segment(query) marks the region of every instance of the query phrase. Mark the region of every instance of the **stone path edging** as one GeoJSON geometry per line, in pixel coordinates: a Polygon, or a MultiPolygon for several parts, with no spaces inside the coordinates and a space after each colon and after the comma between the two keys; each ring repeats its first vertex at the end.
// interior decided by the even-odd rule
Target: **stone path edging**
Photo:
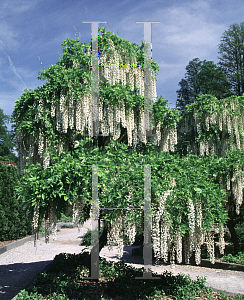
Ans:
{"type": "MultiPolygon", "coordinates": [[[[10,243],[1,247],[0,248],[0,255],[4,253],[9,250],[13,249],[22,245],[26,243],[26,242],[33,241],[34,241],[34,236],[36,235],[31,235],[31,236],[20,239],[16,241],[10,243]]],[[[42,233],[39,233],[38,235],[38,239],[43,237],[44,236],[46,235],[42,233]]]]}
{"type": "MultiPolygon", "coordinates": [[[[241,271],[244,272],[244,265],[229,263],[225,262],[215,261],[215,264],[212,264],[210,261],[206,259],[202,259],[201,261],[201,265],[198,266],[203,267],[214,269],[231,270],[237,271],[241,271]]],[[[143,251],[140,246],[139,248],[132,249],[132,255],[137,256],[143,257],[143,251]]],[[[189,265],[196,266],[197,266],[193,260],[191,260],[191,264],[189,265]]]]}
{"type": "MultiPolygon", "coordinates": [[[[244,266],[242,265],[224,262],[222,262],[216,261],[215,264],[211,264],[210,260],[203,259],[202,258],[200,267],[205,267],[213,269],[218,269],[229,270],[240,271],[244,272],[244,266]]],[[[22,245],[27,242],[32,241],[34,241],[34,235],[31,235],[31,236],[23,238],[8,244],[4,246],[0,247],[0,255],[11,249],[13,249],[22,245]]],[[[135,256],[143,256],[142,251],[142,249],[138,248],[136,248],[132,250],[132,255],[135,256]]],[[[38,235],[38,239],[43,237],[46,235],[43,233],[39,233],[38,235]]],[[[195,265],[193,262],[191,265],[195,265]]]]}
{"type": "MultiPolygon", "coordinates": [[[[30,241],[34,241],[35,234],[34,236],[34,233],[33,235],[17,240],[1,247],[0,248],[0,255],[4,253],[9,250],[13,249],[22,245],[30,241]]],[[[66,222],[68,223],[63,222],[59,222],[58,224],[57,222],[57,227],[60,229],[63,224],[70,225],[75,225],[72,222],[66,222]]],[[[44,237],[45,235],[45,233],[38,233],[38,239],[44,237]]],[[[75,227],[77,226],[73,226],[75,227]]]]}
{"type": "MultiPolygon", "coordinates": [[[[3,254],[2,259],[2,276],[4,273],[4,280],[2,284],[6,289],[1,289],[6,293],[11,294],[11,298],[6,297],[2,299],[8,300],[17,295],[18,290],[16,288],[20,290],[23,289],[22,284],[23,279],[26,279],[25,287],[27,282],[31,283],[35,278],[34,274],[44,270],[53,258],[53,252],[59,250],[60,245],[65,252],[70,253],[74,253],[77,246],[81,246],[77,244],[77,239],[84,235],[87,230],[92,227],[88,220],[82,227],[79,234],[75,233],[75,235],[68,229],[61,230],[61,232],[57,241],[50,241],[50,250],[52,250],[46,258],[46,249],[45,254],[46,259],[44,263],[42,262],[43,258],[37,256],[38,260],[35,258],[36,252],[31,249],[27,261],[23,261],[19,259],[20,252],[24,255],[25,246],[26,238],[22,239],[23,241],[22,247],[15,249],[17,243],[12,242],[15,244],[12,250],[3,254]],[[13,271],[18,271],[24,271],[20,278],[16,272],[15,278],[13,277],[13,271]],[[67,246],[72,249],[73,250],[66,251],[67,246]],[[8,260],[9,264],[5,262],[5,255],[8,260]],[[15,286],[13,283],[13,278],[15,281],[15,286]],[[34,254],[35,262],[32,257],[34,254]],[[23,248],[24,248],[24,251],[19,251],[23,248]],[[7,274],[9,278],[5,279],[7,274]],[[9,254],[11,258],[7,258],[9,254]],[[16,261],[14,259],[18,257],[16,261]],[[22,282],[18,282],[19,279],[22,282]],[[7,286],[6,288],[3,283],[7,286]]],[[[197,267],[190,265],[175,265],[175,270],[171,270],[170,264],[166,266],[152,266],[152,271],[160,274],[166,270],[169,270],[173,275],[177,275],[178,273],[189,274],[193,280],[198,276],[207,277],[206,286],[214,286],[216,290],[222,290],[227,293],[234,294],[240,293],[240,294],[244,295],[243,285],[244,279],[244,273],[228,270],[215,270],[214,264],[211,268],[201,267],[197,267]]],[[[132,249],[139,246],[124,247],[124,259],[126,263],[131,264],[135,267],[143,267],[143,257],[132,257],[132,249]]],[[[109,260],[113,260],[117,257],[118,251],[115,249],[111,252],[107,250],[108,246],[101,250],[101,256],[109,260]]],[[[41,255],[46,246],[45,242],[39,234],[37,255],[41,255]]],[[[32,237],[28,237],[31,245],[31,239],[35,239],[33,235],[32,237]]]]}

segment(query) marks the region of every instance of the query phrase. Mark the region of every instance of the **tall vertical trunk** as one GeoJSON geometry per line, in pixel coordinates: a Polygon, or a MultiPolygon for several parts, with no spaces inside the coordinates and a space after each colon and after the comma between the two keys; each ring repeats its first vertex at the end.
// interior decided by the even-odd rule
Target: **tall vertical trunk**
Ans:
{"type": "Polygon", "coordinates": [[[96,243],[91,250],[90,257],[89,269],[90,275],[89,275],[91,278],[91,265],[92,261],[91,260],[92,254],[97,252],[97,246],[99,250],[99,254],[102,249],[107,243],[107,239],[108,233],[110,229],[110,225],[109,223],[105,221],[104,224],[102,235],[99,238],[99,242],[96,243]]]}
{"type": "Polygon", "coordinates": [[[236,255],[239,251],[240,247],[237,234],[235,228],[235,224],[233,220],[234,219],[229,219],[227,223],[227,226],[230,232],[231,236],[231,242],[233,243],[234,247],[234,252],[236,255]]]}

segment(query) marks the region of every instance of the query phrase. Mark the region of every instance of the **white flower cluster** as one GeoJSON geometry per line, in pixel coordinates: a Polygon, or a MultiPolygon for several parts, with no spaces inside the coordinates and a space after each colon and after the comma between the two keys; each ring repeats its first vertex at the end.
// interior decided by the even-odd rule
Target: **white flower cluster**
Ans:
{"type": "MultiPolygon", "coordinates": [[[[133,90],[135,85],[139,86],[140,93],[143,97],[144,93],[144,87],[143,74],[144,74],[142,66],[137,67],[135,56],[130,63],[127,59],[124,64],[120,64],[119,61],[120,56],[116,50],[112,41],[110,41],[110,48],[114,51],[114,56],[109,56],[105,53],[100,56],[101,73],[100,76],[106,79],[110,84],[114,84],[119,81],[123,86],[127,83],[131,84],[133,90]]],[[[108,114],[108,121],[110,132],[114,137],[115,140],[120,134],[118,125],[121,119],[123,128],[127,128],[129,143],[131,145],[138,142],[136,136],[138,133],[142,142],[146,143],[146,137],[145,132],[142,128],[149,130],[151,125],[152,124],[147,124],[144,114],[140,113],[138,128],[134,118],[134,112],[132,111],[129,112],[129,116],[126,120],[124,108],[124,103],[121,107],[117,108],[117,111],[114,117],[117,119],[112,121],[112,116],[108,114]]],[[[156,89],[156,85],[155,76],[152,72],[152,97],[154,100],[157,98],[156,89]]],[[[106,127],[103,123],[102,129],[106,127]]],[[[104,119],[101,116],[100,120],[104,119]]]]}
{"type": "Polygon", "coordinates": [[[54,91],[52,98],[51,109],[50,113],[52,118],[56,117],[55,116],[56,108],[54,101],[55,97],[55,93],[54,91]]]}
{"type": "Polygon", "coordinates": [[[41,131],[39,135],[38,148],[38,155],[42,158],[43,158],[44,150],[45,152],[44,145],[44,137],[40,135],[42,134],[41,131]]]}
{"type": "Polygon", "coordinates": [[[163,261],[167,261],[170,241],[170,225],[168,221],[168,219],[165,215],[165,201],[172,191],[168,189],[164,194],[160,196],[158,207],[158,208],[153,210],[152,215],[152,233],[153,247],[154,251],[157,261],[161,259],[163,259],[163,261]]]}
{"type": "Polygon", "coordinates": [[[76,101],[75,112],[75,121],[76,119],[75,126],[77,131],[81,131],[82,117],[82,102],[80,98],[80,101],[76,101]]]}
{"type": "Polygon", "coordinates": [[[33,158],[34,152],[34,145],[32,144],[30,144],[29,149],[29,157],[32,158],[33,158]]]}
{"type": "Polygon", "coordinates": [[[230,174],[228,174],[226,179],[227,183],[227,190],[230,190],[230,174]]]}
{"type": "Polygon", "coordinates": [[[207,250],[210,257],[210,261],[213,265],[215,262],[215,258],[214,241],[214,235],[211,231],[207,231],[205,235],[205,239],[207,247],[207,250]]]}
{"type": "Polygon", "coordinates": [[[76,200],[73,205],[73,222],[77,224],[78,226],[78,231],[80,232],[81,227],[84,222],[84,204],[83,202],[79,202],[76,200]]]}
{"type": "Polygon", "coordinates": [[[177,263],[182,263],[182,236],[180,230],[178,230],[174,237],[174,240],[173,241],[175,246],[176,256],[177,263]]]}
{"type": "MultiPolygon", "coordinates": [[[[192,130],[192,129],[200,135],[200,139],[197,143],[199,150],[201,156],[209,155],[210,152],[214,154],[219,154],[222,156],[226,156],[227,151],[239,150],[244,149],[244,128],[243,124],[244,116],[244,110],[232,100],[229,104],[227,101],[222,103],[222,111],[217,111],[216,104],[217,103],[213,103],[211,108],[210,113],[207,113],[199,118],[195,111],[192,118],[188,115],[182,123],[179,129],[181,133],[186,133],[192,130]],[[221,133],[215,132],[215,137],[206,141],[201,140],[201,135],[205,126],[208,132],[211,125],[217,125],[221,133]],[[239,113],[238,116],[236,113],[234,114],[229,111],[229,107],[231,107],[232,111],[239,113]],[[227,136],[224,132],[228,133],[227,136]]],[[[189,150],[193,150],[196,145],[192,143],[189,150]]]]}
{"type": "Polygon", "coordinates": [[[43,165],[43,169],[47,169],[48,165],[49,167],[50,161],[50,154],[46,152],[45,156],[44,154],[43,165]]]}
{"type": "Polygon", "coordinates": [[[127,237],[128,235],[129,240],[129,244],[131,245],[135,242],[136,230],[135,215],[134,211],[128,211],[125,217],[124,228],[124,232],[127,237]],[[129,220],[126,220],[126,217],[128,217],[130,216],[129,220]]]}
{"type": "Polygon", "coordinates": [[[221,226],[219,234],[219,246],[220,254],[223,255],[224,255],[225,244],[224,233],[225,233],[224,230],[223,226],[221,226]]]}
{"type": "Polygon", "coordinates": [[[160,145],[161,137],[161,125],[159,122],[156,127],[156,142],[158,146],[160,145]]]}
{"type": "Polygon", "coordinates": [[[38,105],[38,110],[37,114],[35,118],[35,121],[38,121],[40,118],[43,112],[43,108],[44,102],[42,98],[40,97],[38,105]]]}
{"type": "Polygon", "coordinates": [[[193,202],[190,198],[188,201],[188,211],[189,229],[189,237],[190,247],[190,251],[191,253],[194,249],[195,247],[195,210],[193,202]]]}
{"type": "Polygon", "coordinates": [[[53,204],[52,204],[50,208],[49,215],[49,223],[51,230],[53,238],[53,240],[56,240],[57,238],[57,225],[56,227],[57,219],[56,214],[53,204]]]}
{"type": "Polygon", "coordinates": [[[195,247],[195,260],[197,265],[199,265],[201,262],[201,247],[204,242],[204,240],[205,236],[204,231],[202,228],[202,209],[201,202],[199,199],[196,204],[196,213],[197,211],[196,221],[194,241],[195,247]]]}
{"type": "Polygon", "coordinates": [[[121,258],[123,255],[123,219],[121,215],[119,215],[116,220],[112,225],[110,232],[108,234],[108,239],[107,243],[109,247],[109,250],[111,250],[113,246],[113,245],[117,245],[119,248],[119,255],[117,255],[121,258]]]}
{"type": "Polygon", "coordinates": [[[37,227],[38,229],[39,215],[39,205],[36,204],[34,208],[33,220],[32,221],[33,229],[33,233],[36,233],[37,227]]]}
{"type": "Polygon", "coordinates": [[[209,131],[209,127],[210,119],[209,115],[206,115],[205,119],[206,127],[207,131],[209,131]]]}
{"type": "MultiPolygon", "coordinates": [[[[173,127],[169,127],[161,128],[161,127],[160,123],[156,129],[157,139],[158,142],[159,140],[159,136],[161,135],[160,147],[160,151],[162,151],[166,152],[170,151],[174,152],[175,145],[177,144],[177,130],[176,125],[172,128],[173,127]],[[159,135],[159,131],[160,129],[160,133],[159,135]]],[[[159,143],[158,144],[159,146],[159,143]]]]}
{"type": "Polygon", "coordinates": [[[70,95],[68,98],[68,117],[69,127],[70,129],[74,129],[74,103],[73,99],[70,95]]]}
{"type": "Polygon", "coordinates": [[[236,203],[236,212],[238,216],[240,213],[240,207],[243,201],[243,190],[244,186],[243,181],[244,172],[237,166],[236,170],[234,172],[232,180],[231,178],[232,184],[232,192],[233,192],[236,203]]]}
{"type": "Polygon", "coordinates": [[[64,96],[64,92],[62,92],[60,98],[60,108],[62,127],[62,131],[65,133],[67,133],[68,123],[68,112],[67,99],[65,95],[64,96]]]}
{"type": "MultiPolygon", "coordinates": [[[[124,233],[127,237],[128,235],[130,245],[132,245],[134,243],[136,234],[136,228],[135,215],[135,211],[133,210],[128,209],[126,212],[124,220],[124,233]]],[[[131,190],[127,199],[127,203],[128,207],[133,206],[133,200],[132,202],[133,197],[133,193],[131,190]]]]}

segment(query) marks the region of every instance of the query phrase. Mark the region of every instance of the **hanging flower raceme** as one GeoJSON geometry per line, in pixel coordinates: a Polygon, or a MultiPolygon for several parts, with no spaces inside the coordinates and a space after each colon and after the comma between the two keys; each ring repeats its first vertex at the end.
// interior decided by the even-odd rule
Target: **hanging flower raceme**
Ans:
{"type": "Polygon", "coordinates": [[[197,217],[196,215],[195,237],[195,260],[197,265],[199,265],[201,262],[201,247],[204,241],[204,237],[205,237],[204,231],[202,228],[202,208],[200,199],[197,199],[196,208],[197,217]]]}
{"type": "Polygon", "coordinates": [[[174,236],[174,240],[173,242],[175,246],[176,258],[178,264],[182,263],[182,236],[179,228],[178,230],[174,236]]]}
{"type": "Polygon", "coordinates": [[[36,234],[38,226],[39,220],[39,206],[40,208],[39,204],[35,204],[34,209],[33,219],[32,224],[33,232],[35,235],[34,246],[35,244],[36,238],[36,234]]]}
{"type": "Polygon", "coordinates": [[[190,248],[190,252],[192,252],[194,250],[195,246],[195,210],[194,205],[192,199],[189,199],[188,202],[188,212],[189,230],[189,236],[190,248]]]}
{"type": "Polygon", "coordinates": [[[85,220],[84,215],[84,202],[79,202],[76,199],[73,205],[73,223],[77,224],[78,226],[78,231],[80,232],[81,227],[85,220]]]}
{"type": "Polygon", "coordinates": [[[228,151],[231,151],[244,149],[243,116],[243,97],[231,97],[218,101],[215,97],[208,95],[200,95],[196,100],[186,111],[178,131],[190,134],[194,131],[193,141],[191,137],[190,146],[191,144],[191,151],[196,145],[201,156],[209,155],[210,152],[222,156],[226,156],[228,151]],[[194,121],[189,127],[189,119],[194,121]],[[216,141],[221,141],[217,143],[216,141]]]}
{"type": "Polygon", "coordinates": [[[210,257],[210,261],[213,265],[215,263],[215,259],[214,242],[214,234],[209,230],[206,232],[205,239],[207,247],[207,250],[210,257]]]}
{"type": "Polygon", "coordinates": [[[219,246],[220,254],[223,255],[224,255],[225,243],[224,234],[225,234],[223,226],[220,227],[219,238],[219,246]]]}
{"type": "Polygon", "coordinates": [[[110,232],[108,234],[108,238],[107,245],[109,246],[109,250],[112,250],[113,246],[116,245],[118,246],[118,250],[119,252],[118,256],[121,258],[123,255],[123,219],[121,215],[118,215],[116,220],[112,225],[110,232]]]}
{"type": "Polygon", "coordinates": [[[243,179],[243,172],[237,165],[236,169],[233,174],[232,183],[232,189],[236,203],[236,212],[238,216],[240,213],[240,207],[243,201],[243,186],[244,188],[243,179]]]}
{"type": "Polygon", "coordinates": [[[155,255],[158,261],[163,258],[163,261],[167,261],[168,251],[170,236],[169,232],[170,228],[170,223],[169,225],[168,218],[164,215],[165,209],[165,203],[168,197],[172,191],[168,189],[164,194],[160,196],[159,201],[158,207],[153,209],[152,216],[152,233],[153,247],[155,255]]]}
{"type": "Polygon", "coordinates": [[[136,234],[136,227],[135,214],[135,210],[131,209],[129,209],[133,207],[133,193],[131,190],[127,199],[127,203],[128,209],[126,212],[124,219],[124,233],[129,239],[129,244],[131,245],[134,243],[136,234]]]}

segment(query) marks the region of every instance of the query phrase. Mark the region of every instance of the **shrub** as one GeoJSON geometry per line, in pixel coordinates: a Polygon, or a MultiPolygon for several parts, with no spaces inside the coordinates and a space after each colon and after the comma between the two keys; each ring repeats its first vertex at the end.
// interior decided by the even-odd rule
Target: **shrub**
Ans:
{"type": "Polygon", "coordinates": [[[222,257],[221,260],[225,262],[239,264],[244,265],[244,253],[239,251],[237,255],[233,255],[229,253],[229,254],[222,257]]]}
{"type": "Polygon", "coordinates": [[[12,165],[6,165],[0,162],[0,229],[1,227],[0,236],[0,241],[17,239],[25,236],[31,233],[31,221],[30,217],[26,212],[21,201],[17,199],[15,191],[15,187],[19,181],[19,177],[18,172],[16,167],[12,165]]]}

